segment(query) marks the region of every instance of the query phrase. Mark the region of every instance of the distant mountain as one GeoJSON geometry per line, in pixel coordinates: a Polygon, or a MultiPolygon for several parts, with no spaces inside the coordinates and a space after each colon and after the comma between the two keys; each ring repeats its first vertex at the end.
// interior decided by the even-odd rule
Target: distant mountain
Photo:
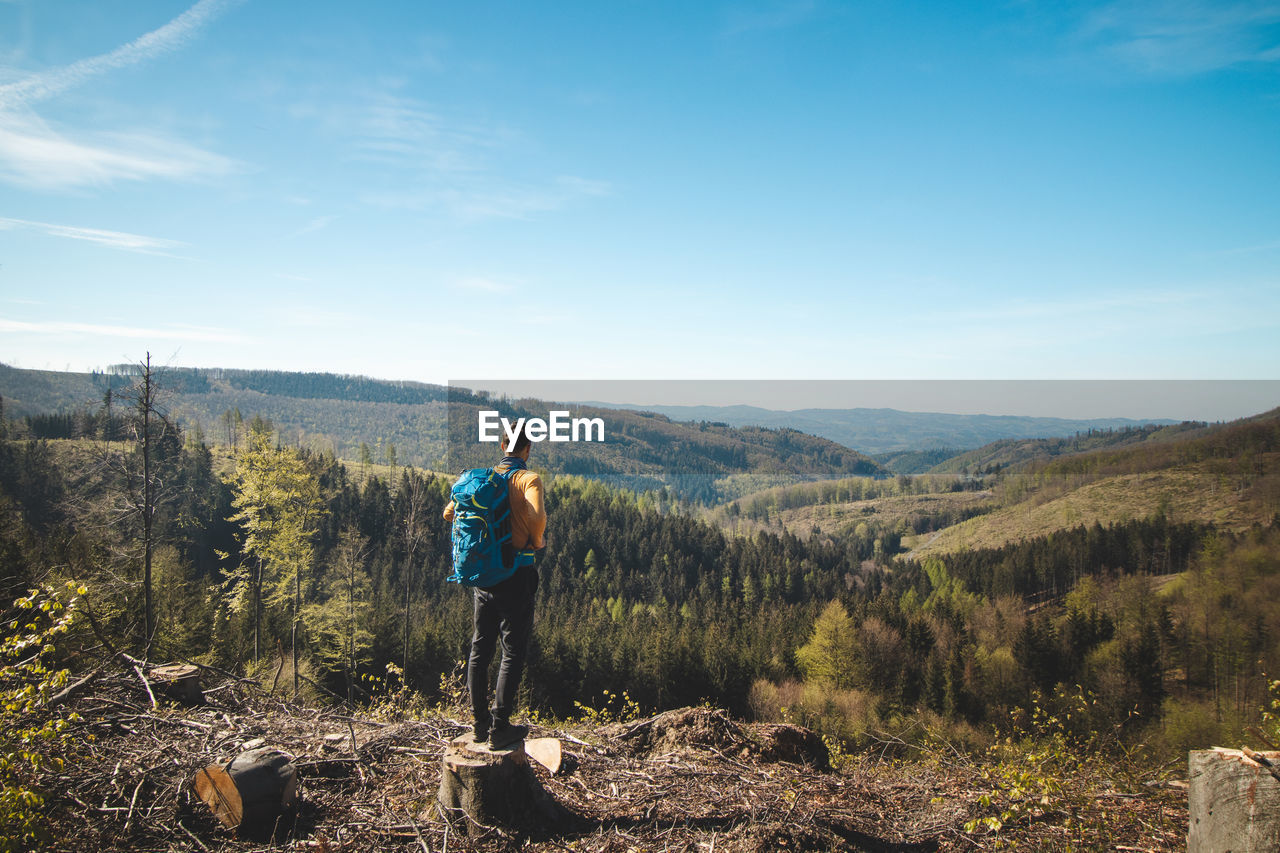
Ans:
{"type": "MultiPolygon", "coordinates": [[[[207,442],[228,444],[236,440],[237,411],[241,425],[256,416],[271,420],[284,441],[334,453],[343,459],[360,459],[362,443],[369,446],[374,462],[382,462],[393,446],[397,463],[450,471],[492,462],[498,446],[476,441],[478,411],[493,408],[512,420],[522,416],[547,418],[551,408],[570,410],[573,417],[601,417],[608,423],[604,443],[540,443],[536,465],[557,473],[575,474],[638,490],[669,488],[678,496],[702,500],[722,500],[775,485],[852,476],[884,477],[889,474],[872,460],[840,444],[791,429],[676,423],[661,414],[497,398],[453,387],[334,374],[177,368],[161,371],[162,405],[190,430],[202,432],[207,442]]],[[[132,385],[131,367],[89,374],[25,370],[0,365],[0,393],[9,419],[59,414],[72,415],[52,425],[71,430],[100,410],[109,388],[115,395],[132,385]]]]}
{"type": "Polygon", "coordinates": [[[1175,423],[1169,420],[1146,421],[1126,418],[1072,419],[993,415],[969,415],[904,411],[882,408],[772,410],[751,406],[623,406],[605,403],[596,404],[656,412],[678,421],[711,421],[736,426],[786,427],[826,438],[869,455],[943,448],[972,449],[1003,439],[1046,438],[1068,436],[1093,430],[1116,430],[1141,426],[1148,423],[1162,425],[1175,423]]]}

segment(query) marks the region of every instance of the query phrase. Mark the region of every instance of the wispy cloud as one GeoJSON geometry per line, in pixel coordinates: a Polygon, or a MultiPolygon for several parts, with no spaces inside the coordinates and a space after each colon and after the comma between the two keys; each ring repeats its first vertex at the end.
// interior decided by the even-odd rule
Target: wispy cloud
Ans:
{"type": "Polygon", "coordinates": [[[573,176],[562,176],[541,185],[520,184],[489,178],[474,181],[427,183],[415,189],[365,193],[363,201],[376,206],[414,210],[445,210],[459,220],[474,221],[494,219],[529,219],[537,214],[559,210],[583,199],[608,195],[612,189],[607,182],[589,180],[573,176]]]}
{"type": "Polygon", "coordinates": [[[225,343],[237,343],[242,339],[236,333],[222,329],[183,325],[164,327],[142,327],[57,321],[30,322],[14,320],[0,317],[0,332],[5,333],[50,336],[90,335],[99,337],[114,338],[225,343]]]}
{"type": "Polygon", "coordinates": [[[183,242],[123,232],[54,224],[18,219],[0,217],[0,230],[25,229],[35,230],[51,236],[86,241],[114,248],[145,253],[162,253],[166,250],[178,248],[188,245],[183,242]]]}
{"type": "Polygon", "coordinates": [[[550,182],[541,185],[523,186],[480,183],[449,188],[439,195],[457,215],[466,220],[500,219],[527,219],[535,214],[562,209],[579,200],[607,195],[611,189],[606,182],[589,180],[573,176],[560,176],[550,182]]]}
{"type": "Polygon", "coordinates": [[[607,182],[569,175],[539,178],[503,173],[503,157],[522,142],[522,133],[501,123],[484,123],[441,113],[421,101],[385,91],[360,91],[345,108],[307,103],[295,104],[290,111],[295,118],[314,121],[345,144],[350,161],[373,170],[375,177],[361,199],[369,205],[399,209],[439,211],[465,221],[493,219],[525,219],[544,212],[558,210],[585,199],[609,194],[611,187],[607,182]]]}
{"type": "Polygon", "coordinates": [[[456,118],[446,118],[419,101],[385,92],[376,92],[361,109],[361,114],[351,128],[355,131],[354,148],[357,157],[378,163],[388,163],[398,167],[425,170],[440,174],[464,174],[483,170],[483,155],[504,144],[512,135],[511,130],[498,126],[486,126],[456,118]]]}
{"type": "Polygon", "coordinates": [[[0,86],[0,109],[11,109],[47,99],[108,71],[130,66],[178,48],[190,40],[194,34],[236,0],[201,0],[185,12],[161,27],[105,54],[78,60],[72,64],[36,73],[15,82],[0,86]]]}
{"type": "Polygon", "coordinates": [[[815,0],[784,0],[780,3],[775,1],[753,8],[744,5],[732,7],[721,35],[730,37],[753,32],[782,30],[796,26],[811,20],[819,8],[815,0]]]}
{"type": "Polygon", "coordinates": [[[76,140],[48,125],[32,107],[103,73],[133,65],[180,47],[226,7],[240,0],[201,0],[174,20],[108,53],[28,75],[0,87],[0,181],[36,189],[62,189],[106,185],[118,180],[167,179],[192,179],[227,174],[236,168],[234,161],[187,144],[145,132],[102,132],[90,134],[72,133],[82,138],[76,140]]]}
{"type": "Polygon", "coordinates": [[[1196,257],[1211,257],[1241,255],[1275,251],[1280,249],[1280,239],[1252,245],[1234,247],[1201,253],[1196,257]]]}
{"type": "Polygon", "coordinates": [[[1271,63],[1280,61],[1280,47],[1276,43],[1276,26],[1280,21],[1280,3],[1251,1],[1227,3],[1210,0],[1121,0],[1098,9],[1086,16],[1078,32],[1079,39],[1126,66],[1145,73],[1181,75],[1197,74],[1246,63],[1271,63]]]}
{"type": "Polygon", "coordinates": [[[333,215],[326,215],[313,218],[308,223],[286,235],[286,238],[293,238],[318,231],[326,227],[334,221],[337,217],[333,215]]]}
{"type": "Polygon", "coordinates": [[[310,308],[290,305],[275,312],[277,323],[291,328],[310,329],[328,329],[353,328],[362,324],[362,318],[350,311],[319,308],[310,308]]]}
{"type": "Polygon", "coordinates": [[[1085,316],[1108,317],[1117,312],[1148,309],[1189,303],[1203,298],[1202,294],[1179,291],[1153,291],[1149,292],[1124,293],[1113,296],[1088,296],[1077,299],[1057,299],[1015,302],[974,310],[949,311],[946,316],[950,321],[1000,323],[1039,319],[1050,320],[1066,317],[1085,316]]]}
{"type": "Polygon", "coordinates": [[[189,145],[144,133],[102,133],[92,136],[90,141],[75,141],[55,131],[33,114],[0,113],[0,180],[35,189],[62,189],[105,185],[121,180],[139,180],[153,178],[192,180],[228,174],[237,169],[233,160],[189,145]]]}

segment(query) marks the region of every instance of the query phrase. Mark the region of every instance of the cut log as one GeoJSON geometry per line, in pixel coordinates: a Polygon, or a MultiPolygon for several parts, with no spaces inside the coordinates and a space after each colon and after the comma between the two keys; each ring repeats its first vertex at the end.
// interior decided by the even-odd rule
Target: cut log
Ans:
{"type": "Polygon", "coordinates": [[[273,829],[279,817],[297,806],[297,772],[289,757],[275,748],[264,747],[244,752],[225,764],[210,764],[195,775],[194,786],[197,794],[223,825],[244,834],[256,834],[273,829]]]}
{"type": "Polygon", "coordinates": [[[152,683],[162,690],[166,696],[184,704],[192,706],[204,704],[204,700],[199,667],[182,664],[174,664],[152,668],[148,674],[152,683]]]}
{"type": "MultiPolygon", "coordinates": [[[[1258,853],[1280,850],[1280,781],[1273,777],[1268,768],[1246,756],[1241,750],[1217,748],[1210,750],[1192,751],[1189,756],[1189,820],[1188,853],[1258,853]]],[[[1274,764],[1280,762],[1280,751],[1257,754],[1274,764]]]]}
{"type": "Polygon", "coordinates": [[[524,746],[527,755],[549,770],[553,775],[559,772],[562,762],[562,750],[560,741],[556,738],[539,738],[526,740],[524,746]]]}
{"type": "Polygon", "coordinates": [[[560,820],[565,814],[543,788],[529,766],[524,741],[505,749],[493,750],[483,743],[476,743],[473,734],[469,733],[450,742],[442,759],[442,771],[438,799],[442,814],[472,836],[479,835],[495,827],[518,828],[542,827],[560,820]]]}

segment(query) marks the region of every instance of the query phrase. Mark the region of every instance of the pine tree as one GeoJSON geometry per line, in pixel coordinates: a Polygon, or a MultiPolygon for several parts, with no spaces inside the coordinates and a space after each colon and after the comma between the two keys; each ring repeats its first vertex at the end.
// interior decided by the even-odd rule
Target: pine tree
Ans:
{"type": "Polygon", "coordinates": [[[368,541],[349,527],[343,531],[333,556],[329,575],[324,588],[322,601],[305,608],[308,623],[316,639],[316,652],[321,662],[331,671],[341,672],[345,678],[348,702],[354,701],[354,677],[359,668],[371,660],[370,652],[375,638],[369,627],[373,610],[372,585],[366,566],[371,552],[368,541]]]}

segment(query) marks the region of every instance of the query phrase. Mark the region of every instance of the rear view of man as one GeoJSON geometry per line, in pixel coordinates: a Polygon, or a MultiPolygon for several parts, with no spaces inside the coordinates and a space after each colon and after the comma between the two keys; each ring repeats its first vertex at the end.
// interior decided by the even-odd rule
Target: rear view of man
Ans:
{"type": "MultiPolygon", "coordinates": [[[[494,585],[474,588],[473,636],[467,671],[467,681],[474,718],[474,738],[477,743],[488,740],[492,748],[505,748],[523,739],[529,728],[510,724],[533,627],[534,602],[539,576],[534,564],[535,551],[541,549],[547,520],[540,477],[527,468],[532,443],[522,428],[514,441],[506,449],[504,459],[494,468],[497,473],[509,473],[509,494],[511,517],[511,543],[515,550],[514,573],[494,585]],[[488,699],[488,669],[499,639],[502,651],[492,707],[488,699]]],[[[444,511],[444,519],[452,522],[455,506],[451,501],[444,511]]]]}

